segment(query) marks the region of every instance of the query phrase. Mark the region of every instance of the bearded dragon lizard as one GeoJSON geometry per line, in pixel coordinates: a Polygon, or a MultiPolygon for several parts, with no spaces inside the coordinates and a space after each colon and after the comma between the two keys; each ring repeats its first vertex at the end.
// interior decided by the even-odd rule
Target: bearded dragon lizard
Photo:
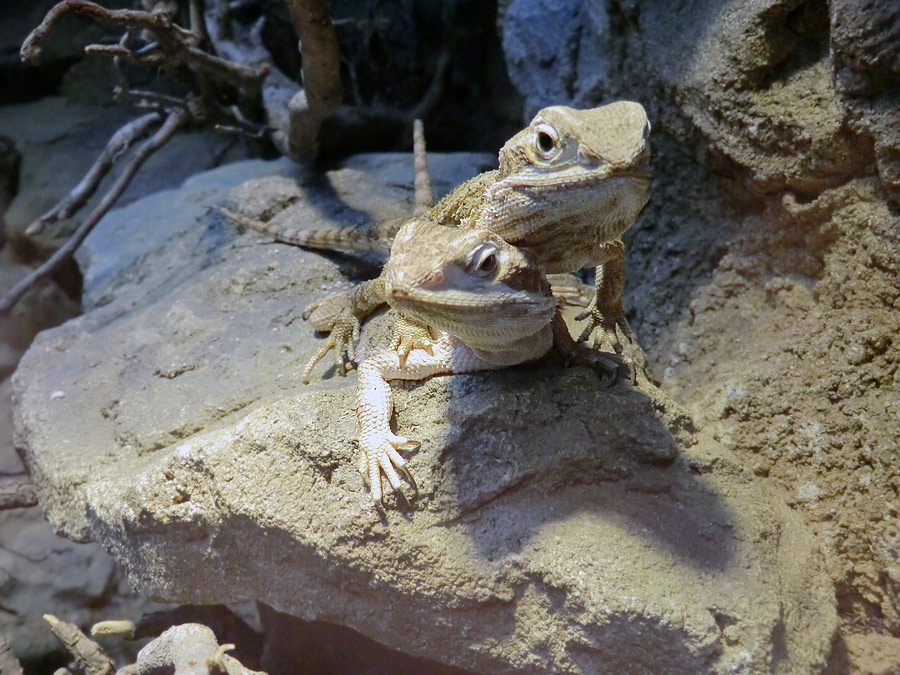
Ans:
{"type": "Polygon", "coordinates": [[[360,446],[359,471],[368,477],[374,501],[382,500],[382,471],[397,494],[402,496],[398,471],[416,486],[399,451],[419,445],[391,432],[390,421],[393,408],[389,379],[421,380],[436,374],[460,373],[507,367],[541,357],[561,338],[572,342],[565,324],[559,325],[557,302],[540,267],[526,253],[485,229],[443,227],[424,217],[411,220],[397,233],[383,275],[385,300],[402,315],[394,327],[395,343],[410,321],[431,331],[429,349],[414,349],[402,358],[395,345],[362,361],[359,366],[356,403],[360,446]]]}
{"type": "MultiPolygon", "coordinates": [[[[618,237],[633,224],[649,197],[649,122],[640,103],[621,101],[590,110],[578,110],[558,105],[540,110],[530,125],[511,138],[499,152],[499,168],[468,180],[422,214],[425,221],[440,225],[489,231],[525,253],[548,274],[575,271],[587,265],[597,265],[596,286],[593,298],[579,319],[590,318],[579,340],[584,341],[597,330],[597,343],[608,339],[619,352],[617,325],[630,339],[632,335],[621,306],[621,292],[624,285],[624,247],[618,237]]],[[[387,300],[384,271],[377,279],[364,282],[350,292],[330,295],[309,305],[303,312],[317,330],[332,333],[302,372],[306,384],[313,366],[333,348],[339,372],[344,374],[344,351],[352,362],[361,321],[387,300]]],[[[356,228],[317,230],[272,227],[216,207],[220,212],[251,228],[267,234],[284,243],[338,251],[383,251],[406,220],[386,222],[367,229],[356,228]]],[[[407,331],[396,346],[402,355],[419,346],[428,346],[428,336],[407,331]]]]}

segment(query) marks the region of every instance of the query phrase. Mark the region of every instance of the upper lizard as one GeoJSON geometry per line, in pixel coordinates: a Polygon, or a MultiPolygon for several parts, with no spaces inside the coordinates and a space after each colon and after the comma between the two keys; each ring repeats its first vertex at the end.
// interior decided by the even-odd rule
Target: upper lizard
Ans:
{"type": "MultiPolygon", "coordinates": [[[[649,123],[641,104],[621,100],[589,111],[557,106],[541,109],[529,126],[512,137],[499,152],[499,169],[484,173],[459,186],[423,215],[427,221],[446,226],[485,229],[524,251],[547,273],[574,271],[588,265],[597,265],[595,294],[582,317],[591,317],[580,339],[598,330],[600,342],[607,337],[617,348],[616,325],[631,337],[620,302],[624,280],[624,247],[617,238],[633,223],[649,197],[649,123]]],[[[376,279],[362,283],[351,292],[334,294],[312,304],[303,313],[318,330],[331,331],[330,338],[304,369],[303,379],[306,383],[313,365],[332,348],[341,373],[345,349],[352,360],[360,322],[386,300],[384,272],[376,279]]],[[[287,243],[333,250],[382,250],[405,221],[394,221],[366,229],[306,230],[271,226],[223,211],[233,219],[287,243]]]]}

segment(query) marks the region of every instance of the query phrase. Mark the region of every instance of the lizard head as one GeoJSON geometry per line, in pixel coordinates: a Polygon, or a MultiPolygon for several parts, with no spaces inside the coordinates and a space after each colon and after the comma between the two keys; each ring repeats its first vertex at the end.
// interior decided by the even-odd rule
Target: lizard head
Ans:
{"type": "Polygon", "coordinates": [[[590,110],[577,110],[561,105],[540,110],[528,127],[511,138],[500,151],[500,168],[498,180],[486,190],[485,205],[478,224],[499,232],[512,244],[540,251],[541,262],[548,272],[561,272],[596,263],[594,252],[598,246],[618,237],[634,223],[650,195],[649,150],[648,140],[650,125],[643,107],[636,102],[620,101],[590,110]]]}
{"type": "Polygon", "coordinates": [[[507,243],[496,234],[480,229],[444,227],[422,219],[417,219],[403,227],[395,238],[386,270],[386,295],[390,305],[412,319],[455,335],[474,348],[490,348],[508,344],[534,334],[549,324],[556,309],[556,301],[542,272],[523,252],[507,243]]]}
{"type": "Polygon", "coordinates": [[[619,101],[598,108],[579,110],[564,106],[552,106],[539,111],[528,127],[511,138],[501,149],[499,157],[501,178],[529,172],[559,174],[566,170],[576,171],[585,176],[592,174],[601,180],[617,174],[648,178],[650,124],[644,109],[638,102],[619,101]]]}

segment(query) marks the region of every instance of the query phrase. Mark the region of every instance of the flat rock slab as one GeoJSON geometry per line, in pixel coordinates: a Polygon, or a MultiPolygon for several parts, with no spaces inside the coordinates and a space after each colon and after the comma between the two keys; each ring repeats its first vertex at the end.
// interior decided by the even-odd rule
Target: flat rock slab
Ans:
{"type": "MultiPolygon", "coordinates": [[[[17,432],[50,521],[70,538],[100,541],[121,562],[138,591],[166,601],[213,604],[256,599],[295,616],[344,624],[402,651],[481,672],[808,672],[826,664],[837,628],[833,593],[818,546],[801,521],[657,390],[621,383],[606,389],[590,371],[546,361],[501,371],[395,385],[398,432],[423,443],[408,463],[420,486],[411,508],[376,508],[356,467],[355,376],[341,378],[320,364],[313,385],[301,386],[296,375],[320,343],[299,317],[304,306],[325,291],[347,286],[348,261],[278,244],[207,213],[202,204],[223,200],[227,188],[245,180],[285,174],[300,184],[291,207],[316,227],[402,215],[410,210],[411,161],[407,156],[371,155],[354,158],[322,178],[284,163],[244,162],[194,177],[181,189],[141,200],[107,217],[81,254],[91,312],[39,336],[15,373],[17,432]]],[[[483,168],[482,156],[434,156],[430,162],[441,192],[483,168]]],[[[365,326],[362,349],[377,350],[390,317],[382,314],[365,326]]]]}

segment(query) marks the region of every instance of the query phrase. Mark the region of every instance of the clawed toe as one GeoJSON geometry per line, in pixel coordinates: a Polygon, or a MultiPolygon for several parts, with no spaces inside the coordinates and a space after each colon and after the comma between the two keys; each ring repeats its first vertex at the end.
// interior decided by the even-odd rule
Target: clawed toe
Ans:
{"type": "Polygon", "coordinates": [[[370,454],[363,449],[360,456],[360,472],[367,476],[373,501],[383,505],[385,494],[382,482],[382,475],[386,478],[396,496],[408,505],[409,500],[403,490],[403,484],[400,478],[401,474],[411,488],[413,498],[418,495],[418,486],[411,473],[405,465],[406,461],[397,450],[411,451],[420,447],[420,443],[396,436],[394,440],[386,440],[383,447],[375,453],[370,454]]]}

